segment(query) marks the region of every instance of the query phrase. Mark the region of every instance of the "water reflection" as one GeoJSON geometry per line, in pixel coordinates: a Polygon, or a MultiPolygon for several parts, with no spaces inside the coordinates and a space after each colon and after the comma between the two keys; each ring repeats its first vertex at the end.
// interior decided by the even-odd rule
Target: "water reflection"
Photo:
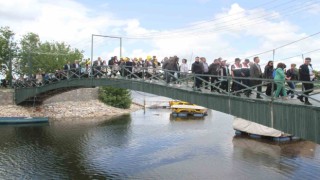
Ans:
{"type": "Polygon", "coordinates": [[[188,121],[199,120],[203,120],[206,118],[204,117],[195,117],[191,116],[183,117],[178,117],[171,114],[170,115],[170,120],[173,121],[188,121]]]}
{"type": "Polygon", "coordinates": [[[170,119],[170,109],[154,109],[156,110],[139,111],[110,120],[94,121],[89,120],[82,124],[76,121],[53,123],[49,126],[5,127],[0,127],[0,179],[136,179],[237,179],[286,179],[294,177],[316,179],[319,174],[318,170],[320,166],[319,153],[316,144],[306,141],[279,144],[262,140],[233,137],[232,121],[233,117],[216,111],[208,111],[208,115],[202,119],[170,119]]]}
{"type": "Polygon", "coordinates": [[[312,168],[303,166],[308,166],[307,163],[297,163],[298,158],[301,161],[305,160],[306,162],[312,160],[315,156],[316,146],[313,142],[307,141],[275,142],[269,140],[263,139],[253,139],[247,136],[241,135],[237,135],[232,139],[233,147],[233,154],[234,158],[251,164],[251,166],[261,167],[265,167],[270,170],[273,170],[282,174],[286,177],[296,178],[300,176],[303,177],[303,174],[315,171],[319,166],[319,164],[312,168]],[[307,170],[304,173],[301,169],[307,170]]]}

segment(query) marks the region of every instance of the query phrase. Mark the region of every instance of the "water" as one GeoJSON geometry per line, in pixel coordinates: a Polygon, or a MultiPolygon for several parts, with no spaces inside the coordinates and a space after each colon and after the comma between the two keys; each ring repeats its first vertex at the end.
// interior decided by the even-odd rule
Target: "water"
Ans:
{"type": "Polygon", "coordinates": [[[255,140],[244,137],[235,137],[232,127],[232,116],[209,110],[209,115],[203,119],[171,119],[169,109],[150,109],[145,111],[141,110],[109,121],[93,123],[76,124],[72,123],[58,123],[42,126],[0,126],[0,179],[7,179],[319,179],[320,159],[319,145],[306,141],[302,141],[291,143],[277,143],[264,140],[255,140]]]}

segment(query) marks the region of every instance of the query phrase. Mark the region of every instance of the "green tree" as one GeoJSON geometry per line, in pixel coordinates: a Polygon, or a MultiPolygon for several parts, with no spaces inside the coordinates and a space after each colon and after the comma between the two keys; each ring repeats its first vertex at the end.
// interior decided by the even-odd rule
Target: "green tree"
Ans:
{"type": "Polygon", "coordinates": [[[38,73],[35,71],[40,67],[36,67],[38,66],[38,61],[37,59],[38,57],[31,53],[38,51],[40,47],[40,36],[34,33],[27,33],[27,34],[23,36],[20,42],[21,49],[20,52],[20,58],[18,63],[19,65],[20,73],[22,74],[26,74],[30,75],[34,73],[38,73]]]}
{"type": "Polygon", "coordinates": [[[53,72],[58,69],[62,69],[64,64],[68,61],[80,60],[83,56],[83,51],[76,49],[72,49],[71,46],[63,42],[49,42],[47,41],[43,43],[40,41],[40,37],[34,33],[29,33],[24,35],[21,41],[21,45],[20,58],[19,62],[21,74],[29,74],[29,75],[41,72],[53,72]]]}
{"type": "Polygon", "coordinates": [[[315,71],[312,72],[315,74],[316,79],[320,80],[320,71],[313,70],[315,71]]]}
{"type": "Polygon", "coordinates": [[[131,95],[129,91],[130,90],[120,88],[110,87],[100,87],[99,90],[99,100],[108,105],[110,105],[114,107],[123,108],[121,109],[126,109],[130,108],[132,102],[131,95]]]}
{"type": "Polygon", "coordinates": [[[12,64],[16,58],[18,49],[17,44],[14,40],[14,37],[15,33],[8,27],[1,27],[0,30],[0,62],[1,64],[5,64],[8,68],[9,69],[4,69],[4,74],[7,74],[6,78],[8,79],[12,79],[12,64]]]}
{"type": "Polygon", "coordinates": [[[15,33],[8,27],[1,27],[0,30],[0,62],[5,64],[8,65],[9,65],[9,59],[15,57],[17,54],[18,46],[17,48],[17,43],[13,41],[13,40],[15,33]]]}

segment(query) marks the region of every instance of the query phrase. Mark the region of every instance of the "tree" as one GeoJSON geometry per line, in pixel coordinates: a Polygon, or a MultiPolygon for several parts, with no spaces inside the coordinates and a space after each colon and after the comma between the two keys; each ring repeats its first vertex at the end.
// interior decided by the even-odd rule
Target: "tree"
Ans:
{"type": "Polygon", "coordinates": [[[15,33],[8,27],[1,27],[0,30],[0,58],[1,68],[3,63],[4,65],[5,63],[5,67],[8,67],[8,69],[6,68],[3,69],[4,72],[2,73],[7,74],[6,78],[9,80],[13,79],[12,78],[12,65],[13,57],[14,59],[17,55],[18,47],[17,48],[17,43],[13,40],[15,33]]]}
{"type": "Polygon", "coordinates": [[[20,70],[21,74],[30,74],[28,75],[39,73],[50,72],[54,72],[55,70],[62,69],[63,65],[68,61],[72,61],[82,59],[83,55],[83,51],[76,49],[71,49],[71,46],[63,42],[51,42],[45,41],[47,42],[42,43],[38,35],[33,33],[29,33],[24,35],[21,41],[20,62],[19,60],[20,70]]]}
{"type": "Polygon", "coordinates": [[[23,36],[20,42],[21,49],[20,52],[20,58],[18,64],[19,64],[20,74],[27,74],[30,76],[34,73],[36,73],[36,69],[38,69],[37,64],[38,64],[37,57],[32,54],[34,52],[38,51],[38,50],[40,46],[40,36],[34,33],[27,33],[27,34],[23,36]]]}
{"type": "Polygon", "coordinates": [[[131,95],[129,91],[130,90],[120,88],[110,87],[100,87],[99,90],[99,100],[108,105],[115,107],[126,109],[130,108],[132,102],[131,95]]]}
{"type": "Polygon", "coordinates": [[[320,71],[313,70],[315,71],[312,72],[315,74],[316,79],[320,80],[320,71]]]}
{"type": "Polygon", "coordinates": [[[4,64],[9,65],[9,59],[16,56],[17,54],[18,46],[17,48],[17,43],[13,41],[13,38],[15,34],[9,27],[1,27],[0,30],[0,62],[4,64]]]}

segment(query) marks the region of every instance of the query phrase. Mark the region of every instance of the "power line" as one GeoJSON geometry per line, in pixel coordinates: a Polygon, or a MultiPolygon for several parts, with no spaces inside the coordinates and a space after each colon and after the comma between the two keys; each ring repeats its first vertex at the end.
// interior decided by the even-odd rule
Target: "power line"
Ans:
{"type": "MultiPolygon", "coordinates": [[[[195,29],[191,27],[196,27],[194,28],[198,29],[200,28],[196,26],[198,25],[208,23],[210,23],[231,17],[242,13],[246,11],[244,10],[243,10],[240,12],[234,13],[230,15],[224,16],[219,18],[215,18],[210,20],[205,21],[193,24],[191,26],[184,28],[176,30],[173,32],[169,32],[165,34],[167,34],[176,33],[174,34],[179,33],[185,31],[187,31],[195,29]],[[187,29],[190,28],[192,29],[187,29]]],[[[297,0],[290,0],[290,1],[273,7],[279,7],[285,4],[291,3],[297,0]]],[[[275,1],[276,0],[274,0],[255,7],[254,8],[262,7],[262,5],[265,5],[275,1]]],[[[157,32],[153,33],[143,34],[140,35],[147,36],[151,36],[156,33],[159,33],[157,32]]],[[[138,38],[140,34],[137,34],[132,36],[137,36],[137,38],[138,38]]],[[[233,19],[233,20],[237,20],[240,18],[235,18],[237,19],[233,19]]],[[[271,9],[273,8],[268,8],[271,9]]]]}
{"type": "MultiPolygon", "coordinates": [[[[192,30],[206,30],[202,28],[204,27],[199,27],[195,28],[192,29],[176,31],[168,33],[164,33],[152,36],[148,35],[150,36],[144,35],[146,36],[139,36],[135,37],[133,36],[129,37],[125,37],[123,38],[130,39],[150,39],[163,36],[170,36],[176,34],[180,32],[181,33],[177,35],[185,35],[189,33],[193,33],[192,30]]],[[[302,10],[306,10],[309,7],[313,6],[315,4],[309,4],[305,6],[301,6],[301,4],[294,4],[293,6],[287,7],[283,10],[287,10],[281,13],[288,13],[286,12],[292,13],[292,10],[298,10],[295,12],[298,12],[302,10]],[[296,7],[298,8],[293,9],[291,8],[296,7]]],[[[240,25],[243,23],[239,22],[241,23],[235,23],[230,25],[226,25],[222,26],[214,27],[216,29],[212,32],[219,30],[223,30],[231,26],[236,25],[240,25]]],[[[270,18],[270,17],[278,17],[278,15],[276,14],[274,14],[271,16],[268,14],[267,14],[260,16],[247,19],[250,20],[261,19],[266,17],[270,18]]],[[[225,24],[229,22],[236,21],[243,18],[242,16],[241,18],[233,19],[220,23],[216,23],[219,24],[225,24]]],[[[309,2],[305,2],[305,4],[310,2],[314,2],[312,1],[307,1],[309,2]]],[[[200,32],[195,32],[198,33],[200,32]]],[[[210,26],[209,28],[211,28],[210,26]]]]}
{"type": "Polygon", "coordinates": [[[289,59],[296,57],[298,57],[302,55],[309,54],[315,52],[320,51],[320,49],[317,49],[303,53],[293,56],[289,57],[279,60],[280,61],[286,60],[289,59]]]}
{"type": "MultiPolygon", "coordinates": [[[[209,31],[207,32],[215,32],[223,30],[232,30],[232,27],[235,25],[240,25],[241,27],[245,27],[258,24],[265,23],[265,19],[262,19],[262,17],[267,17],[267,15],[266,15],[256,18],[253,19],[259,19],[261,20],[257,21],[250,22],[246,24],[239,23],[235,23],[230,25],[223,26],[215,30],[209,31]],[[232,26],[230,27],[227,26],[232,26]],[[226,28],[223,27],[228,27],[226,28]]],[[[313,5],[315,4],[310,4],[309,6],[305,6],[302,8],[298,7],[300,8],[295,9],[293,9],[297,11],[292,11],[292,9],[288,11],[290,13],[282,14],[283,17],[294,14],[301,11],[309,9],[308,8],[308,7],[313,5]]],[[[277,15],[273,15],[268,17],[269,19],[271,18],[275,18],[279,17],[277,15]]],[[[250,20],[252,20],[251,18],[250,20]]]]}
{"type": "Polygon", "coordinates": [[[251,56],[246,57],[248,58],[252,58],[250,57],[258,56],[262,54],[264,54],[268,52],[272,52],[276,50],[290,45],[296,43],[300,41],[302,41],[309,38],[317,35],[320,34],[320,30],[319,32],[317,32],[308,36],[302,38],[288,43],[273,49],[269,50],[256,54],[255,54],[251,56]]]}

